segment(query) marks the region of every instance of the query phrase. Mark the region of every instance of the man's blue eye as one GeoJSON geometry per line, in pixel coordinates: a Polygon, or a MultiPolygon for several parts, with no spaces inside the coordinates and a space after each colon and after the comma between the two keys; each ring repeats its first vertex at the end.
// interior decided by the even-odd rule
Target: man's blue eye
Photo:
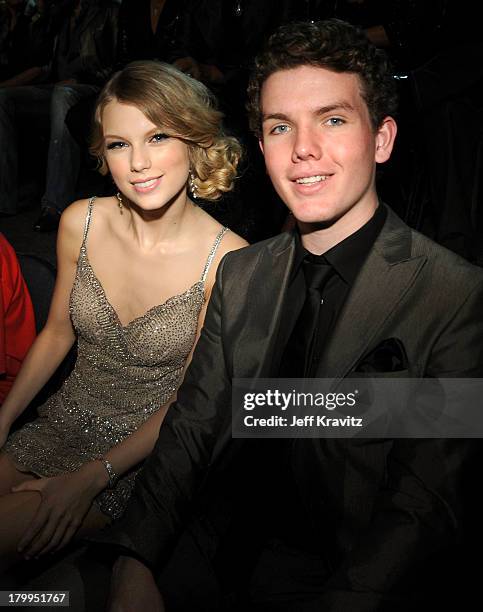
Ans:
{"type": "Polygon", "coordinates": [[[344,124],[344,120],[338,117],[332,117],[328,119],[327,123],[328,123],[333,126],[336,126],[344,124]]]}
{"type": "Polygon", "coordinates": [[[287,133],[289,129],[289,126],[285,125],[279,125],[272,128],[271,133],[276,134],[280,134],[287,133]]]}

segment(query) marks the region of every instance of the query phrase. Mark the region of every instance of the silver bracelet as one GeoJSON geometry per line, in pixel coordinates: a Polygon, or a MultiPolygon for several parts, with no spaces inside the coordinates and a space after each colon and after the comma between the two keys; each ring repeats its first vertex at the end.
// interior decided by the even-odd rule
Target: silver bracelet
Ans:
{"type": "Polygon", "coordinates": [[[112,489],[114,488],[117,482],[118,478],[118,476],[114,470],[114,469],[111,463],[107,459],[103,457],[99,457],[98,460],[102,462],[108,474],[109,478],[107,488],[112,489]]]}

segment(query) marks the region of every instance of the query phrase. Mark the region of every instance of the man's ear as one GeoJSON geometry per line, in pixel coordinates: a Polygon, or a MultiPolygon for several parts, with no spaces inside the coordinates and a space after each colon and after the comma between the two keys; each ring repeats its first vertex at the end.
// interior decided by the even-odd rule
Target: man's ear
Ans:
{"type": "Polygon", "coordinates": [[[382,122],[376,133],[375,140],[376,145],[375,156],[375,161],[378,163],[384,163],[390,158],[393,148],[397,132],[397,125],[393,117],[387,116],[382,122]]]}
{"type": "Polygon", "coordinates": [[[261,136],[258,140],[258,143],[261,151],[264,156],[264,149],[263,140],[261,136]]]}

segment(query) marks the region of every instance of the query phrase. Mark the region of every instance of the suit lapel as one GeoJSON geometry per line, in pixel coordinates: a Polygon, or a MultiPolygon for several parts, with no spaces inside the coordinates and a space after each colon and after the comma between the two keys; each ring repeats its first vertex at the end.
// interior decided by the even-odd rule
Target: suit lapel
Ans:
{"type": "Polygon", "coordinates": [[[250,282],[246,299],[246,319],[242,334],[238,340],[234,353],[234,377],[239,372],[243,372],[243,377],[250,377],[257,378],[270,376],[273,352],[276,342],[283,304],[288,284],[294,253],[294,239],[292,234],[283,234],[261,251],[260,256],[250,282]]]}
{"type": "Polygon", "coordinates": [[[372,340],[401,301],[415,280],[426,261],[425,257],[411,255],[411,231],[397,216],[388,209],[388,217],[349,295],[331,336],[317,371],[317,377],[345,377],[354,367],[368,349],[372,340]]]}

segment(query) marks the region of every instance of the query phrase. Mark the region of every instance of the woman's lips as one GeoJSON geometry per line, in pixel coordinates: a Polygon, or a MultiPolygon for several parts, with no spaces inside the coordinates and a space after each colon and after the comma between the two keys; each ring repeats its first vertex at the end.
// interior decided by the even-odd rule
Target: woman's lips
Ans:
{"type": "Polygon", "coordinates": [[[141,182],[132,183],[134,190],[139,193],[144,193],[149,192],[155,189],[159,185],[161,181],[161,176],[156,178],[149,179],[141,182]]]}

